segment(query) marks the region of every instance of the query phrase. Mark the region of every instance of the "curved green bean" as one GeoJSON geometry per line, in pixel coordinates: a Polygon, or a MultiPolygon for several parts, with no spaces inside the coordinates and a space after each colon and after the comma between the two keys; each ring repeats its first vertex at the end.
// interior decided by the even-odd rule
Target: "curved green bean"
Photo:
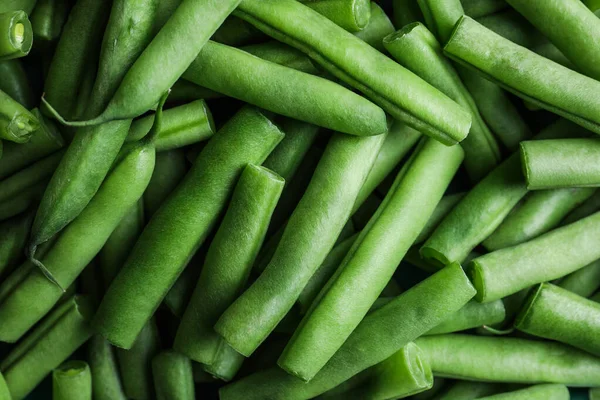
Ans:
{"type": "Polygon", "coordinates": [[[371,18],[370,0],[299,0],[304,4],[333,22],[344,29],[350,32],[359,32],[366,28],[371,18]]]}
{"type": "Polygon", "coordinates": [[[460,147],[447,147],[432,139],[424,139],[409,160],[400,171],[392,187],[372,218],[361,232],[335,274],[317,297],[278,361],[280,367],[306,381],[310,380],[323,367],[356,327],[389,281],[401,260],[424,226],[463,160],[464,154],[460,147]],[[419,188],[418,194],[413,188],[419,188]],[[360,291],[361,297],[355,296],[360,291]]]}
{"type": "Polygon", "coordinates": [[[397,64],[361,40],[348,33],[318,14],[292,0],[243,0],[234,13],[275,38],[291,45],[306,53],[333,75],[361,91],[397,119],[422,132],[435,138],[449,146],[461,141],[467,136],[471,121],[470,115],[458,105],[417,76],[397,64]],[[327,42],[318,38],[328,37],[327,42]]]}
{"type": "Polygon", "coordinates": [[[426,333],[424,335],[433,335],[456,332],[478,327],[484,325],[492,325],[504,321],[506,314],[504,304],[500,299],[493,302],[485,303],[480,303],[472,300],[452,315],[446,320],[426,333]]]}
{"type": "Polygon", "coordinates": [[[386,135],[359,137],[337,133],[331,138],[306,191],[285,227],[282,238],[271,260],[257,280],[225,311],[215,326],[215,329],[235,350],[248,357],[266,338],[292,307],[306,284],[332,248],[344,225],[348,220],[357,195],[368,174],[385,139],[386,135]]]}
{"type": "Polygon", "coordinates": [[[88,358],[92,376],[92,382],[93,398],[99,400],[126,400],[127,398],[123,390],[114,349],[105,339],[98,335],[94,335],[90,340],[88,344],[88,358]]]}
{"type": "Polygon", "coordinates": [[[584,267],[571,273],[558,281],[557,285],[562,288],[586,298],[594,294],[600,287],[600,260],[597,260],[584,267]]]}
{"type": "Polygon", "coordinates": [[[72,360],[62,364],[53,371],[52,378],[53,385],[52,396],[53,400],[92,400],[92,378],[89,365],[85,361],[72,360]]]}
{"type": "Polygon", "coordinates": [[[30,16],[34,38],[38,40],[50,42],[56,41],[60,36],[63,27],[66,21],[70,8],[68,2],[63,0],[38,0],[36,6],[30,16]]]}
{"type": "Polygon", "coordinates": [[[31,226],[33,214],[30,212],[12,218],[4,222],[0,223],[0,281],[9,272],[12,270],[15,265],[21,258],[24,253],[23,251],[25,243],[29,234],[31,226]]]}
{"type": "Polygon", "coordinates": [[[157,400],[195,400],[195,393],[192,366],[191,361],[186,357],[171,350],[160,352],[152,359],[152,367],[156,396],[157,400]]]}
{"type": "Polygon", "coordinates": [[[40,126],[39,121],[36,116],[29,111],[23,106],[4,92],[0,90],[0,139],[6,140],[18,143],[27,143],[34,131],[38,130],[40,126]]]}
{"type": "Polygon", "coordinates": [[[29,83],[28,78],[20,60],[8,60],[0,62],[0,91],[4,91],[8,95],[28,109],[32,109],[36,103],[32,89],[29,83]]]}
{"type": "Polygon", "coordinates": [[[492,337],[456,334],[428,336],[419,338],[415,342],[424,352],[430,363],[435,376],[447,377],[477,381],[523,383],[561,383],[570,386],[598,386],[600,381],[600,359],[592,355],[565,345],[548,341],[537,341],[506,337],[492,337]]]}
{"type": "Polygon", "coordinates": [[[515,391],[507,392],[480,398],[480,400],[556,400],[569,400],[571,397],[568,389],[565,385],[559,384],[539,384],[515,391]]]}
{"type": "Polygon", "coordinates": [[[365,28],[360,31],[355,33],[355,36],[364,41],[381,52],[385,52],[385,49],[382,42],[384,37],[394,32],[395,30],[394,26],[385,12],[376,2],[372,1],[370,2],[371,14],[371,18],[365,28]]]}
{"type": "Polygon", "coordinates": [[[28,55],[32,47],[33,41],[33,31],[32,26],[27,14],[21,10],[2,13],[0,13],[0,31],[2,35],[0,41],[0,61],[9,60],[22,57],[28,55]]]}

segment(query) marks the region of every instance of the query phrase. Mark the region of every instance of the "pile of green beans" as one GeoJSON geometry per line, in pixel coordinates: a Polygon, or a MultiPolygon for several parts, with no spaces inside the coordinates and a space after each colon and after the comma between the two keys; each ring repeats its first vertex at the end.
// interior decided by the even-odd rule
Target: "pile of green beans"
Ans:
{"type": "Polygon", "coordinates": [[[600,139],[600,0],[0,0],[0,400],[190,400],[215,397],[221,400],[401,400],[599,400],[600,391],[600,139]]]}

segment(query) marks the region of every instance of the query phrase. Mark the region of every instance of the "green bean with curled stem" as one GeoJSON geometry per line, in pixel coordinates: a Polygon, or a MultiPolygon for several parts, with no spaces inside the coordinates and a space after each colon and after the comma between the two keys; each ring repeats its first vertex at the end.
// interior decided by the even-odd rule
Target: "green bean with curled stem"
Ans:
{"type": "Polygon", "coordinates": [[[2,34],[0,41],[0,61],[10,60],[28,55],[32,47],[33,41],[33,30],[27,14],[21,10],[2,13],[0,13],[0,31],[2,34]]]}
{"type": "Polygon", "coordinates": [[[589,297],[597,291],[600,287],[600,260],[596,260],[582,268],[564,277],[557,282],[557,286],[572,292],[583,297],[589,297]]]}
{"type": "Polygon", "coordinates": [[[52,372],[52,378],[53,385],[52,394],[53,400],[92,400],[92,378],[89,366],[86,362],[77,360],[72,360],[62,364],[52,372]]]}
{"type": "Polygon", "coordinates": [[[114,349],[105,339],[98,335],[94,335],[88,343],[87,356],[91,371],[93,384],[92,386],[94,399],[103,400],[126,400],[126,396],[123,390],[114,349]]]}
{"type": "Polygon", "coordinates": [[[193,374],[191,361],[186,357],[172,350],[168,350],[160,353],[153,358],[152,363],[152,367],[156,396],[158,400],[194,400],[195,396],[193,374]]]}
{"type": "Polygon", "coordinates": [[[385,12],[376,2],[371,1],[371,17],[368,24],[360,31],[355,33],[356,36],[381,52],[385,51],[382,41],[384,37],[394,32],[395,30],[394,26],[385,12]]]}
{"type": "Polygon", "coordinates": [[[20,60],[8,60],[6,61],[0,61],[0,90],[8,94],[8,95],[28,109],[32,109],[36,103],[33,92],[24,69],[20,60]]]}

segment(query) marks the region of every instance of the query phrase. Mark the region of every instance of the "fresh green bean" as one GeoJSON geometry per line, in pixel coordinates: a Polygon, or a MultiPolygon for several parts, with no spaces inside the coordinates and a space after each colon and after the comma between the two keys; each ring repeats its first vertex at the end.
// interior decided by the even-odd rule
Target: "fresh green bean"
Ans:
{"type": "Polygon", "coordinates": [[[350,32],[358,32],[363,30],[368,24],[371,18],[370,0],[299,0],[303,3],[325,17],[344,29],[350,32]]]}
{"type": "Polygon", "coordinates": [[[498,393],[501,389],[499,383],[466,381],[455,381],[449,389],[434,397],[433,400],[473,400],[478,399],[483,396],[489,396],[498,393]]]}
{"type": "Polygon", "coordinates": [[[366,178],[387,135],[364,137],[349,136],[337,133],[330,140],[307,189],[284,229],[283,235],[272,258],[260,276],[223,314],[215,326],[215,329],[235,350],[248,357],[266,338],[292,307],[306,284],[332,248],[344,225],[347,221],[359,191],[366,178]]]}
{"type": "Polygon", "coordinates": [[[31,226],[33,214],[29,212],[0,223],[0,280],[10,271],[20,259],[24,253],[23,251],[25,243],[29,234],[31,226]]]}
{"type": "Polygon", "coordinates": [[[354,135],[375,135],[383,133],[387,130],[385,114],[382,109],[366,99],[331,81],[263,60],[237,49],[209,41],[183,76],[187,80],[231,97],[237,98],[276,113],[354,135]],[[244,74],[240,74],[235,70],[226,67],[232,63],[244,66],[244,74]],[[330,102],[331,98],[336,98],[336,102],[330,102]],[[266,86],[261,82],[270,82],[266,86]]]}
{"type": "Polygon", "coordinates": [[[0,13],[9,12],[7,11],[24,10],[27,14],[31,14],[31,13],[34,8],[36,4],[37,0],[4,0],[0,5],[0,13]]]}
{"type": "Polygon", "coordinates": [[[88,347],[88,356],[92,377],[93,398],[99,400],[126,400],[127,398],[123,390],[117,363],[113,348],[105,339],[98,335],[94,335],[89,342],[88,347]]]}
{"type": "Polygon", "coordinates": [[[371,17],[368,23],[363,30],[355,33],[355,36],[364,41],[381,52],[386,52],[382,42],[384,37],[394,32],[395,30],[394,26],[385,12],[376,2],[371,1],[371,17]]]}
{"type": "Polygon", "coordinates": [[[492,302],[482,304],[472,300],[456,312],[449,316],[448,319],[426,333],[426,335],[433,335],[456,332],[478,327],[484,325],[492,325],[501,322],[505,319],[505,308],[503,302],[499,300],[492,302]]]}
{"type": "Polygon", "coordinates": [[[268,41],[263,43],[245,46],[241,48],[241,50],[271,62],[311,74],[317,75],[321,72],[309,57],[300,51],[283,43],[275,41],[268,41]]]}
{"type": "Polygon", "coordinates": [[[469,301],[475,293],[473,288],[459,265],[455,264],[442,270],[408,290],[380,309],[366,316],[335,355],[327,364],[310,382],[306,383],[278,368],[265,369],[224,387],[220,390],[221,400],[237,399],[241,396],[248,399],[282,398],[293,400],[311,398],[333,388],[360,372],[388,358],[417,337],[438,324],[469,301]]]}
{"type": "Polygon", "coordinates": [[[480,398],[480,400],[568,400],[571,398],[567,386],[560,384],[539,384],[515,391],[507,392],[480,398]]]}
{"type": "Polygon", "coordinates": [[[205,365],[204,370],[213,376],[226,382],[231,381],[239,371],[243,363],[246,358],[224,342],[220,347],[214,360],[211,365],[205,365]]]}
{"type": "Polygon", "coordinates": [[[473,18],[478,18],[492,14],[496,13],[508,7],[506,0],[460,0],[464,9],[466,14],[473,18]]]}
{"type": "Polygon", "coordinates": [[[547,341],[535,341],[517,338],[501,337],[491,337],[457,334],[427,336],[419,338],[415,342],[424,352],[430,363],[435,376],[478,381],[524,383],[561,383],[570,386],[598,386],[600,381],[600,359],[582,351],[558,343],[547,341]]]}
{"type": "Polygon", "coordinates": [[[565,218],[561,223],[561,226],[569,224],[578,220],[586,217],[600,210],[600,191],[596,191],[591,197],[580,206],[574,210],[568,215],[565,218]]]}
{"type": "Polygon", "coordinates": [[[267,36],[250,24],[243,20],[234,16],[229,16],[212,36],[212,40],[227,45],[236,47],[261,42],[268,40],[267,36]]]}
{"type": "Polygon", "coordinates": [[[278,361],[280,367],[306,381],[310,380],[322,368],[348,337],[365,315],[392,276],[399,263],[424,226],[463,160],[464,154],[460,147],[447,147],[432,139],[424,139],[401,170],[388,194],[367,225],[362,231],[336,272],[315,300],[278,361]],[[353,296],[360,291],[361,297],[353,296]],[[420,192],[413,191],[417,186],[420,192]],[[381,254],[389,255],[382,259],[381,254]]]}
{"type": "Polygon", "coordinates": [[[53,385],[52,396],[53,400],[92,400],[92,378],[89,365],[83,361],[73,360],[64,363],[54,370],[52,376],[53,385]]]}
{"type": "Polygon", "coordinates": [[[38,203],[47,185],[48,181],[44,181],[28,188],[17,195],[12,197],[10,200],[0,203],[0,221],[2,221],[15,216],[27,210],[34,205],[38,203]]]}
{"type": "Polygon", "coordinates": [[[9,60],[26,56],[30,52],[33,42],[33,32],[31,24],[27,14],[21,10],[2,13],[0,13],[0,31],[2,34],[0,41],[0,61],[9,60]]]}
{"type": "Polygon", "coordinates": [[[26,73],[22,66],[21,61],[15,59],[15,60],[0,61],[0,91],[3,91],[26,108],[31,110],[35,105],[36,101],[35,101],[33,92],[28,80],[26,73]]]}
{"type": "Polygon", "coordinates": [[[348,33],[318,14],[292,0],[243,0],[234,14],[243,18],[277,39],[293,46],[306,53],[333,75],[364,93],[397,119],[420,131],[437,139],[448,145],[452,145],[463,140],[467,136],[471,121],[470,115],[463,109],[430,85],[409,71],[403,68],[364,42],[348,33]],[[329,41],[321,41],[319,37],[329,37],[329,41]]]}
{"type": "Polygon", "coordinates": [[[413,0],[392,0],[393,14],[393,21],[395,26],[399,29],[411,23],[418,22],[422,22],[424,18],[417,1],[413,0]]]}
{"type": "Polygon", "coordinates": [[[438,226],[443,220],[464,197],[466,193],[462,192],[453,194],[446,195],[440,200],[423,229],[415,241],[416,244],[421,243],[428,239],[438,226]]]}
{"type": "Polygon", "coordinates": [[[57,367],[91,336],[89,321],[93,312],[89,299],[82,296],[75,296],[57,307],[25,338],[8,354],[0,364],[0,369],[4,375],[8,387],[14,400],[21,400],[42,381],[44,377],[57,367]]]}
{"type": "Polygon", "coordinates": [[[414,23],[406,26],[401,30],[384,38],[383,44],[396,60],[455,101],[465,109],[470,111],[473,121],[469,135],[461,144],[465,152],[465,166],[469,175],[473,181],[477,182],[500,162],[500,151],[495,139],[482,118],[473,99],[450,62],[443,55],[441,46],[431,32],[420,23],[414,23]]]}
{"type": "Polygon", "coordinates": [[[0,373],[0,398],[6,400],[11,400],[12,398],[9,389],[3,376],[1,372],[0,373]]]}
{"type": "Polygon", "coordinates": [[[161,352],[152,359],[152,369],[157,400],[195,400],[195,393],[192,366],[190,359],[171,350],[161,352]]]}
{"type": "Polygon", "coordinates": [[[523,200],[511,212],[491,235],[483,241],[483,245],[489,252],[523,243],[539,236],[558,226],[563,218],[570,212],[594,194],[595,189],[589,188],[568,188],[538,191],[527,194],[523,200]]]}
{"type": "Polygon", "coordinates": [[[146,323],[183,270],[188,261],[204,240],[217,221],[233,188],[244,166],[249,163],[261,164],[281,139],[283,135],[278,128],[254,108],[243,108],[209,141],[184,179],[147,225],[122,269],[109,288],[94,319],[95,328],[111,342],[123,348],[130,348],[138,333],[146,323]],[[144,291],[133,290],[133,287],[144,287],[144,291]]]}
{"type": "Polygon", "coordinates": [[[532,335],[565,343],[586,351],[597,356],[600,352],[600,304],[580,296],[569,291],[548,283],[543,283],[530,293],[526,302],[515,321],[515,328],[532,335]]]}
{"type": "Polygon", "coordinates": [[[600,140],[588,138],[580,139],[560,139],[536,141],[526,141],[520,144],[521,161],[528,189],[532,190],[571,187],[600,186],[600,171],[597,166],[600,160],[600,140]]]}
{"type": "Polygon", "coordinates": [[[589,297],[597,291],[600,287],[600,260],[597,260],[584,267],[562,278],[557,284],[560,287],[583,297],[589,297]]]}
{"type": "Polygon", "coordinates": [[[29,111],[23,106],[4,92],[0,90],[0,139],[6,140],[18,143],[25,143],[29,141],[33,132],[39,129],[40,125],[36,116],[29,111]]]}
{"type": "Polygon", "coordinates": [[[600,104],[600,83],[594,80],[544,58],[507,40],[484,27],[469,17],[463,16],[457,24],[452,36],[444,48],[445,54],[457,62],[479,73],[520,97],[568,119],[588,129],[600,133],[600,119],[595,111],[600,104]],[[560,92],[556,91],[557,84],[549,85],[546,76],[553,76],[552,82],[560,82],[560,92]],[[500,57],[504,54],[511,54],[511,57],[500,57]]]}
{"type": "Polygon", "coordinates": [[[68,2],[63,0],[38,0],[36,6],[31,14],[31,22],[33,30],[34,39],[51,42],[56,41],[60,36],[63,27],[70,11],[68,2]]]}
{"type": "Polygon", "coordinates": [[[182,150],[171,150],[157,154],[156,163],[152,177],[144,193],[143,202],[143,210],[148,221],[159,208],[184,177],[187,171],[186,159],[182,150]]]}

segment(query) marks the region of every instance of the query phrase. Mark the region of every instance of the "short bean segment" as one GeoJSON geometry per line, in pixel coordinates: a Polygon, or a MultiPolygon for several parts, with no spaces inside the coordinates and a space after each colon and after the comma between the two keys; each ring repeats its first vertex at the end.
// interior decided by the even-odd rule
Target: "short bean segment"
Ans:
{"type": "Polygon", "coordinates": [[[40,125],[38,118],[31,112],[7,94],[0,90],[0,139],[6,140],[18,143],[25,143],[29,141],[32,134],[39,129],[40,125]]]}
{"type": "Polygon", "coordinates": [[[126,400],[127,398],[123,390],[116,357],[114,353],[114,349],[105,339],[98,335],[94,335],[88,343],[88,356],[93,382],[93,398],[100,400],[126,400]]]}
{"type": "Polygon", "coordinates": [[[566,276],[558,281],[557,286],[586,298],[594,294],[600,287],[600,260],[597,260],[566,276]]]}
{"type": "Polygon", "coordinates": [[[142,233],[127,261],[109,288],[100,306],[94,321],[97,329],[110,341],[124,348],[130,348],[138,333],[150,318],[191,257],[200,246],[216,223],[235,184],[245,165],[249,163],[261,164],[283,137],[280,130],[257,110],[252,108],[243,108],[208,142],[184,179],[155,214],[142,233]],[[144,291],[131,290],[134,287],[145,287],[144,291]]]}
{"type": "Polygon", "coordinates": [[[178,329],[174,344],[174,349],[205,365],[213,364],[221,348],[227,345],[219,335],[214,331],[213,327],[221,315],[244,289],[253,264],[264,240],[271,216],[284,185],[284,180],[278,175],[263,167],[248,165],[243,171],[234,191],[227,211],[208,250],[198,282],[186,309],[178,329]]]}
{"type": "Polygon", "coordinates": [[[493,302],[486,303],[482,303],[472,300],[451,316],[448,319],[426,333],[426,335],[432,335],[456,332],[474,328],[486,325],[492,325],[504,321],[506,316],[504,304],[500,299],[493,302]]]}
{"type": "Polygon", "coordinates": [[[532,335],[565,343],[586,351],[597,356],[600,354],[600,304],[548,283],[543,283],[533,290],[515,321],[515,327],[519,330],[532,335]]]}
{"type": "Polygon", "coordinates": [[[34,94],[25,71],[20,60],[9,60],[5,61],[0,61],[0,91],[4,91],[5,93],[28,109],[32,109],[37,102],[34,98],[34,94]]]}
{"type": "Polygon", "coordinates": [[[0,61],[10,60],[28,55],[32,47],[33,41],[33,31],[32,26],[27,14],[23,10],[0,13],[0,61]]]}
{"type": "Polygon", "coordinates": [[[500,162],[500,150],[492,134],[483,120],[473,99],[463,84],[458,74],[449,60],[444,57],[441,46],[431,32],[420,23],[414,23],[406,26],[401,30],[384,38],[383,44],[396,60],[455,101],[464,108],[470,111],[473,121],[468,137],[461,144],[465,152],[465,166],[469,175],[473,181],[477,182],[500,162]]]}
{"type": "Polygon", "coordinates": [[[447,335],[427,336],[419,338],[415,342],[424,352],[430,363],[435,376],[478,381],[524,383],[537,383],[542,382],[559,383],[571,386],[598,386],[600,379],[600,359],[590,354],[556,342],[527,340],[519,338],[451,334],[447,335]]]}
{"type": "Polygon", "coordinates": [[[537,191],[528,194],[511,212],[491,235],[483,242],[483,246],[490,251],[512,246],[528,241],[558,226],[560,222],[566,215],[593,195],[596,190],[591,188],[573,188],[571,189],[557,189],[537,191]]]}
{"type": "Polygon", "coordinates": [[[192,364],[189,358],[174,351],[169,350],[162,352],[155,356],[152,362],[152,367],[156,396],[157,400],[195,400],[195,395],[194,382],[193,377],[192,364]]]}
{"type": "Polygon", "coordinates": [[[411,72],[398,65],[366,43],[346,32],[317,13],[292,0],[279,1],[271,0],[243,0],[235,11],[236,15],[248,21],[275,38],[291,45],[306,53],[330,73],[364,93],[394,117],[416,129],[439,140],[447,145],[452,145],[461,141],[467,136],[471,123],[470,115],[454,102],[411,72]],[[318,37],[329,37],[328,41],[317,40],[318,37]]]}
{"type": "Polygon", "coordinates": [[[460,147],[447,147],[432,139],[424,139],[410,159],[402,168],[386,197],[357,239],[336,272],[317,297],[278,361],[282,368],[306,381],[310,380],[329,360],[357,326],[391,278],[398,265],[424,226],[463,160],[464,152],[460,147]],[[361,292],[360,298],[354,295],[361,292]]]}
{"type": "Polygon", "coordinates": [[[358,32],[363,30],[368,24],[371,18],[370,0],[300,0],[302,3],[316,11],[349,32],[358,32]]]}
{"type": "Polygon", "coordinates": [[[91,335],[89,320],[93,312],[89,299],[81,296],[76,296],[61,304],[51,313],[25,338],[12,350],[0,364],[0,369],[4,375],[5,379],[13,400],[20,400],[26,397],[50,372],[64,361],[79,347],[88,340],[91,335]]]}
{"type": "Polygon", "coordinates": [[[385,52],[385,49],[383,45],[383,38],[388,35],[394,32],[395,30],[394,26],[385,12],[375,1],[371,1],[371,17],[366,27],[361,31],[355,33],[356,36],[381,52],[385,52]]]}
{"type": "Polygon", "coordinates": [[[359,137],[337,133],[332,136],[312,178],[309,185],[283,231],[283,235],[269,263],[259,277],[224,313],[216,324],[215,329],[233,348],[248,357],[266,338],[292,307],[308,281],[333,247],[344,225],[347,221],[359,191],[365,180],[385,139],[386,135],[359,137]]]}
{"type": "Polygon", "coordinates": [[[467,303],[475,293],[473,288],[459,265],[453,264],[433,275],[402,294],[378,310],[366,316],[339,350],[327,364],[308,384],[278,368],[272,368],[260,371],[222,388],[220,394],[222,400],[238,399],[241,395],[250,400],[277,397],[293,400],[312,398],[333,388],[364,370],[389,358],[412,340],[435,326],[467,303]]]}
{"type": "Polygon", "coordinates": [[[52,376],[52,400],[92,400],[92,378],[89,366],[85,361],[72,360],[64,363],[54,370],[52,376]]]}

